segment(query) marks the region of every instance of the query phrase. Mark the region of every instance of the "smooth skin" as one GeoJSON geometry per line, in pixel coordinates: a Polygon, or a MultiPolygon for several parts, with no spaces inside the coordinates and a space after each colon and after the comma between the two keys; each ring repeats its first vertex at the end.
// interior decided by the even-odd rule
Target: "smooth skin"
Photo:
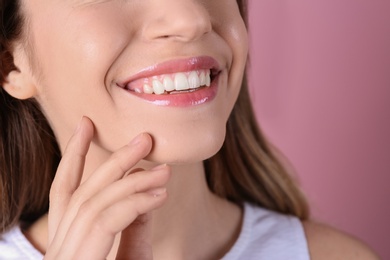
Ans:
{"type": "MultiPolygon", "coordinates": [[[[42,251],[46,251],[45,259],[105,259],[111,250],[111,259],[153,259],[152,234],[152,210],[158,209],[168,199],[165,186],[170,176],[170,171],[168,165],[161,165],[149,171],[139,169],[129,172],[133,166],[150,152],[152,143],[149,135],[143,134],[138,136],[126,146],[117,151],[99,170],[80,186],[85,158],[93,133],[93,123],[87,118],[83,118],[71,139],[64,154],[50,193],[51,202],[49,214],[48,242],[50,246],[42,251]],[[120,240],[115,241],[115,237],[121,232],[120,240]]],[[[380,259],[370,248],[358,240],[323,224],[305,220],[303,224],[307,236],[311,259],[321,260],[334,259],[350,259],[359,260],[380,259]]],[[[40,220],[30,230],[29,235],[35,231],[35,239],[45,228],[40,220]]],[[[179,259],[187,259],[191,257],[180,257],[179,259]]],[[[37,242],[44,246],[42,240],[37,242]]]]}
{"type": "Polygon", "coordinates": [[[104,259],[110,251],[116,235],[123,230],[121,244],[118,250],[117,258],[127,258],[128,248],[132,248],[132,256],[136,259],[151,259],[151,248],[148,243],[144,243],[140,240],[128,239],[135,236],[141,238],[133,228],[127,228],[136,218],[145,219],[149,217],[143,215],[160,206],[167,197],[166,190],[163,186],[168,182],[170,172],[168,166],[162,165],[147,171],[140,170],[129,174],[133,166],[150,152],[152,145],[151,137],[146,134],[139,135],[129,144],[121,148],[81,185],[80,185],[85,159],[93,134],[93,125],[89,119],[83,118],[78,129],[66,148],[51,189],[50,199],[51,203],[49,214],[49,247],[46,253],[45,259],[104,259]]]}
{"type": "MultiPolygon", "coordinates": [[[[108,214],[109,204],[121,201],[123,195],[145,201],[145,196],[130,192],[111,198],[110,186],[122,181],[115,178],[106,182],[92,176],[107,176],[124,174],[122,168],[113,163],[124,163],[118,153],[135,137],[146,132],[150,137],[150,152],[132,154],[129,150],[126,158],[134,163],[129,169],[146,169],[148,174],[149,170],[165,163],[170,164],[171,174],[168,183],[154,183],[166,187],[169,198],[149,196],[148,208],[138,212],[135,206],[129,205],[130,222],[138,215],[142,216],[145,210],[150,213],[164,201],[164,207],[153,211],[152,221],[137,221],[146,224],[152,230],[148,244],[152,246],[154,259],[216,259],[221,257],[231,248],[239,233],[241,222],[241,210],[238,206],[216,196],[208,189],[202,161],[216,153],[222,145],[225,134],[225,124],[239,92],[247,57],[247,33],[235,0],[202,1],[194,0],[93,1],[77,0],[40,0],[32,1],[22,0],[22,6],[28,22],[28,45],[21,43],[14,50],[15,62],[19,70],[13,72],[4,88],[13,96],[26,98],[35,97],[42,107],[54,131],[63,154],[75,153],[78,159],[85,151],[80,152],[78,145],[89,146],[84,165],[65,158],[61,164],[60,175],[77,174],[81,184],[80,189],[74,185],[67,191],[53,192],[67,196],[51,195],[49,218],[44,217],[32,225],[26,232],[27,236],[49,259],[81,255],[85,248],[94,248],[94,254],[106,258],[107,248],[101,245],[91,246],[94,242],[105,241],[106,245],[114,244],[107,258],[112,259],[117,255],[120,239],[104,232],[93,240],[88,239],[94,225],[85,222],[102,221],[101,215],[110,216],[113,223],[119,223],[124,214],[108,214]],[[158,107],[145,102],[117,87],[115,83],[135,74],[144,68],[166,61],[189,58],[199,56],[210,56],[217,60],[221,69],[218,94],[213,101],[203,105],[187,108],[158,107]],[[73,131],[82,116],[88,117],[93,127],[83,122],[75,135],[79,141],[67,143],[75,138],[73,131]],[[84,188],[84,183],[102,188],[104,196],[84,188]],[[89,207],[101,203],[103,208],[89,207]]],[[[67,187],[67,177],[62,177],[54,187],[67,187]]],[[[130,175],[124,179],[130,187],[136,185],[130,175]]],[[[131,249],[126,258],[134,257],[131,249]]],[[[146,187],[155,188],[152,184],[145,183],[146,187]]]]}
{"type": "MultiPolygon", "coordinates": [[[[28,44],[18,43],[13,53],[18,70],[11,72],[4,86],[5,90],[16,98],[35,98],[39,102],[57,137],[63,157],[51,191],[49,213],[34,223],[25,232],[28,239],[45,255],[45,259],[208,259],[218,259],[228,252],[238,237],[242,220],[241,207],[215,196],[207,187],[202,161],[219,151],[225,136],[225,124],[238,95],[247,59],[248,45],[247,32],[235,0],[35,0],[22,0],[22,7],[28,23],[28,44]],[[221,64],[219,91],[213,102],[189,108],[171,108],[157,107],[145,102],[117,87],[115,83],[138,72],[146,67],[166,61],[198,56],[211,56],[221,64]]],[[[313,259],[339,259],[347,259],[352,251],[366,259],[375,259],[364,246],[341,234],[308,221],[304,225],[313,259]],[[324,243],[337,252],[320,250],[324,243]]]]}
{"type": "MultiPolygon", "coordinates": [[[[163,164],[146,171],[141,169],[132,170],[136,163],[149,154],[152,147],[152,138],[147,134],[140,134],[127,145],[119,149],[88,178],[81,183],[86,155],[94,133],[92,121],[84,117],[67,145],[50,192],[50,208],[47,220],[44,216],[25,233],[41,251],[46,252],[45,259],[107,259],[153,259],[152,236],[152,211],[160,207],[167,199],[166,185],[170,177],[170,167],[163,164]],[[48,240],[44,242],[39,236],[47,223],[48,225],[48,240]],[[116,239],[121,232],[120,239],[116,239]]],[[[204,259],[215,259],[221,257],[228,248],[224,248],[216,255],[213,249],[208,253],[215,254],[204,259]]],[[[233,219],[238,220],[239,213],[234,206],[230,211],[233,215],[233,219]]],[[[202,253],[192,259],[202,259],[206,256],[202,253]]],[[[229,248],[234,241],[227,237],[229,248]]],[[[175,259],[188,259],[182,255],[175,259]]],[[[176,216],[173,220],[180,223],[176,216]]],[[[217,207],[221,209],[221,204],[217,207]]],[[[227,203],[223,203],[230,207],[227,203]]]]}

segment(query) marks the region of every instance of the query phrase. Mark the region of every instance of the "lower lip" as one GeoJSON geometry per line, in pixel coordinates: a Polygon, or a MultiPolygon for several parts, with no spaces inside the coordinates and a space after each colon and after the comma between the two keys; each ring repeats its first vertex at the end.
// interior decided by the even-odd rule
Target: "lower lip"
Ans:
{"type": "Polygon", "coordinates": [[[153,94],[137,93],[132,91],[128,91],[132,94],[146,101],[155,105],[161,106],[184,107],[197,106],[212,101],[216,97],[218,88],[218,81],[219,75],[211,83],[210,87],[203,87],[197,90],[191,92],[187,92],[172,94],[165,94],[159,95],[153,94]]]}

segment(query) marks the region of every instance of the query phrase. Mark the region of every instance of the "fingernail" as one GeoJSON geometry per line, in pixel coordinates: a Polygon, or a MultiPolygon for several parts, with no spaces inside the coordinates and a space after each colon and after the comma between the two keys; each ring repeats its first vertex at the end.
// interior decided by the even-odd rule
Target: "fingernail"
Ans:
{"type": "Polygon", "coordinates": [[[142,139],[142,135],[144,134],[140,134],[134,138],[129,144],[131,146],[132,146],[136,145],[140,143],[142,139]]]}
{"type": "Polygon", "coordinates": [[[147,192],[148,193],[155,197],[161,196],[162,194],[166,193],[166,188],[155,188],[157,189],[153,189],[147,192]]]}
{"type": "Polygon", "coordinates": [[[159,165],[151,169],[151,171],[158,171],[163,169],[167,167],[167,164],[164,163],[164,164],[159,165]]]}

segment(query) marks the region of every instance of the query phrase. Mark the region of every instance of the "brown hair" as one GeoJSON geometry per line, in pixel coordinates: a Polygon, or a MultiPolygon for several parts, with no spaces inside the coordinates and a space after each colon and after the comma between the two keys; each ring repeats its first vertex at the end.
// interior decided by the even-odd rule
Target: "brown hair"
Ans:
{"type": "MultiPolygon", "coordinates": [[[[0,221],[0,234],[21,220],[31,222],[47,212],[50,186],[60,159],[60,152],[53,133],[37,102],[33,99],[19,100],[8,95],[4,90],[0,87],[0,221]]],[[[258,128],[250,101],[246,78],[244,78],[240,94],[227,123],[227,135],[222,149],[214,156],[204,162],[208,183],[211,190],[220,196],[239,204],[248,202],[286,214],[291,214],[303,219],[308,218],[308,207],[304,197],[290,176],[275,156],[258,128]]],[[[23,20],[17,0],[0,0],[0,26],[1,30],[0,43],[0,82],[4,82],[6,77],[11,70],[16,69],[11,54],[13,41],[23,38],[23,20]]],[[[242,15],[246,21],[247,0],[237,0],[242,15]]]]}
{"type": "MultiPolygon", "coordinates": [[[[274,154],[259,128],[254,114],[248,90],[247,79],[245,74],[242,84],[241,90],[238,99],[228,120],[226,138],[224,144],[219,152],[214,156],[204,162],[208,183],[212,191],[220,196],[228,199],[239,204],[247,202],[276,211],[281,213],[294,215],[303,220],[309,219],[309,208],[305,197],[297,185],[292,177],[274,154]]],[[[247,0],[237,0],[241,14],[247,25],[247,15],[248,5],[247,0]]]]}
{"type": "MultiPolygon", "coordinates": [[[[12,97],[0,87],[0,234],[20,221],[32,222],[48,211],[48,196],[51,184],[59,162],[60,154],[54,135],[38,104],[34,99],[24,100],[19,100],[12,97]]],[[[0,81],[3,82],[10,71],[16,69],[11,53],[13,42],[21,37],[23,20],[18,11],[18,0],[0,0],[0,20],[1,24],[0,49],[0,81]]]]}

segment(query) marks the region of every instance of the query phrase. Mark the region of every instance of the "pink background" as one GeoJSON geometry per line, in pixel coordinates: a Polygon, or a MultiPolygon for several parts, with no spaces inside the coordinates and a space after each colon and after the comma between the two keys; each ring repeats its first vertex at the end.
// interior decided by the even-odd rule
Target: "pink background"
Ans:
{"type": "Polygon", "coordinates": [[[265,133],[274,144],[278,146],[295,167],[298,178],[311,203],[314,218],[328,223],[358,237],[367,243],[385,259],[390,259],[390,191],[389,187],[390,179],[390,14],[390,0],[324,0],[320,1],[298,0],[250,0],[251,57],[250,84],[259,121],[265,133]]]}

